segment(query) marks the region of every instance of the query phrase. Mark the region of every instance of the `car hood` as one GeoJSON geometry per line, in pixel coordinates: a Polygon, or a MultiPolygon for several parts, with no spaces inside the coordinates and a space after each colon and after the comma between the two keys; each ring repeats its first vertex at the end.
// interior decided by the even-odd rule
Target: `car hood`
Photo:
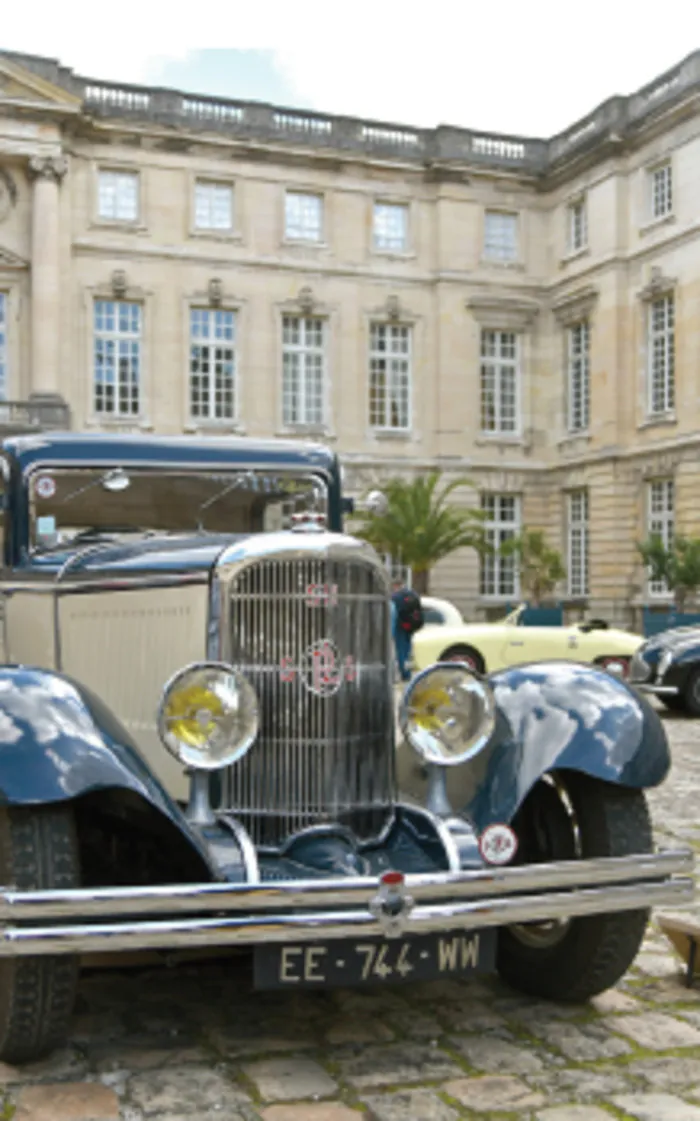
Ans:
{"type": "Polygon", "coordinates": [[[642,652],[645,657],[658,655],[662,651],[668,650],[678,657],[687,651],[700,646],[700,627],[690,626],[674,628],[662,632],[645,641],[642,652]]]}
{"type": "Polygon", "coordinates": [[[209,572],[224,549],[245,539],[243,535],[208,535],[207,534],[150,537],[136,536],[118,541],[95,541],[70,549],[53,551],[35,555],[31,562],[31,570],[65,575],[71,579],[82,576],[132,577],[136,575],[157,573],[168,574],[193,574],[209,572]]]}

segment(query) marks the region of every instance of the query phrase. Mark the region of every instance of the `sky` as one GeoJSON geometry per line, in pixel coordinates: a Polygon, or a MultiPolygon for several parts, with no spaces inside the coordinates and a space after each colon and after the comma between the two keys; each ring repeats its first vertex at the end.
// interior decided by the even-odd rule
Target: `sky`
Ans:
{"type": "Polygon", "coordinates": [[[114,8],[85,0],[32,0],[32,4],[5,4],[0,25],[0,48],[54,57],[84,76],[167,87],[424,127],[448,124],[508,134],[548,137],[568,127],[610,96],[633,92],[700,47],[700,4],[674,0],[647,6],[642,0],[589,0],[584,6],[544,0],[516,3],[511,0],[404,0],[353,0],[349,3],[314,0],[232,0],[178,5],[177,0],[121,0],[114,8]]]}

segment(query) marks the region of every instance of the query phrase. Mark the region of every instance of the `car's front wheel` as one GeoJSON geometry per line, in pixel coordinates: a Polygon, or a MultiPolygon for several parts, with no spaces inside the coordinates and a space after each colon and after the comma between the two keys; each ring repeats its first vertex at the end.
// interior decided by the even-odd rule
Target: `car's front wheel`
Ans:
{"type": "Polygon", "coordinates": [[[689,673],[683,692],[684,709],[694,717],[700,716],[700,666],[689,673]]]}
{"type": "MultiPolygon", "coordinates": [[[[61,1042],[65,1036],[74,1005],[78,973],[78,960],[75,956],[0,958],[0,1060],[10,1063],[21,1063],[41,1057],[61,1042]]],[[[80,881],[77,837],[72,813],[66,807],[0,808],[0,883],[13,886],[20,890],[67,889],[79,887],[80,881]]]]}
{"type": "Polygon", "coordinates": [[[465,664],[471,669],[478,673],[483,673],[485,669],[485,665],[483,657],[477,650],[470,646],[466,645],[456,645],[444,651],[440,656],[439,661],[444,662],[457,662],[465,664]]]}
{"type": "Polygon", "coordinates": [[[662,695],[658,698],[668,710],[678,712],[683,712],[686,708],[686,703],[683,695],[678,694],[676,695],[662,695]]]}
{"type": "Polygon", "coordinates": [[[625,656],[611,655],[597,659],[596,664],[615,676],[623,679],[627,679],[629,675],[630,665],[630,658],[625,656]]]}
{"type": "MultiPolygon", "coordinates": [[[[517,989],[540,998],[581,1003],[614,985],[633,963],[642,941],[650,912],[645,909],[523,925],[503,929],[499,935],[498,970],[503,979],[517,989]]],[[[519,839],[519,863],[538,863],[556,860],[616,857],[653,851],[651,823],[645,797],[641,792],[611,785],[580,774],[568,773],[540,780],[529,794],[513,824],[519,839]]]]}

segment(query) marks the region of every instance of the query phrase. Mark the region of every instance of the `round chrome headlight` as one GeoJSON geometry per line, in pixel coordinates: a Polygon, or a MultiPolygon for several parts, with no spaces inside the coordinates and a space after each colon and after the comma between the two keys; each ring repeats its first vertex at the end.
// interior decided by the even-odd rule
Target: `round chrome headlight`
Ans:
{"type": "Polygon", "coordinates": [[[474,675],[466,666],[455,663],[438,663],[417,675],[409,685],[404,695],[399,716],[402,733],[417,753],[428,762],[442,766],[449,766],[463,763],[477,755],[488,743],[495,725],[495,704],[493,694],[488,684],[474,675]]]}
{"type": "Polygon", "coordinates": [[[203,663],[186,667],[173,676],[165,687],[158,715],[158,730],[165,747],[186,766],[196,769],[214,770],[233,764],[245,755],[256,739],[259,728],[259,708],[257,695],[251,684],[239,673],[226,665],[215,663],[203,663]]]}

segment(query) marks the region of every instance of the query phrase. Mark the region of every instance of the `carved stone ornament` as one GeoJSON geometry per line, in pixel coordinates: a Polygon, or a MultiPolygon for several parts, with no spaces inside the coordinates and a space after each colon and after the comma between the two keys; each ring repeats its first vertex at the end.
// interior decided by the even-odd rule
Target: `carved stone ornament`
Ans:
{"type": "Polygon", "coordinates": [[[301,309],[304,313],[309,314],[313,311],[315,301],[314,298],[313,291],[310,286],[305,286],[300,289],[298,296],[298,302],[301,309]]]}
{"type": "Polygon", "coordinates": [[[563,325],[581,322],[589,317],[599,297],[599,292],[597,288],[589,285],[577,289],[557,298],[552,305],[552,310],[558,322],[563,325]]]}
{"type": "Polygon", "coordinates": [[[643,289],[638,293],[638,297],[643,301],[649,302],[658,299],[672,291],[676,284],[676,279],[664,274],[662,269],[657,266],[652,266],[650,273],[650,279],[643,289]]]}
{"type": "Polygon", "coordinates": [[[53,181],[59,185],[68,169],[68,161],[64,156],[51,157],[34,156],[30,158],[28,166],[29,175],[32,180],[45,179],[53,181]]]}
{"type": "Polygon", "coordinates": [[[386,313],[389,320],[394,321],[398,321],[401,317],[401,306],[399,298],[394,295],[387,296],[386,305],[386,313]]]}
{"type": "Polygon", "coordinates": [[[487,327],[516,330],[523,330],[532,324],[540,311],[540,305],[537,300],[522,296],[490,294],[477,294],[468,300],[466,306],[480,324],[487,327]]]}
{"type": "Polygon", "coordinates": [[[111,279],[111,285],[112,291],[117,298],[123,298],[126,294],[128,287],[128,281],[126,272],[122,269],[117,269],[112,272],[111,279]]]}
{"type": "Polygon", "coordinates": [[[223,283],[220,278],[212,278],[208,284],[208,295],[209,301],[212,306],[217,307],[221,305],[223,298],[223,283]]]}
{"type": "Polygon", "coordinates": [[[680,467],[681,457],[680,453],[665,452],[654,454],[651,458],[641,465],[640,474],[642,480],[647,481],[657,478],[672,477],[680,467]]]}

